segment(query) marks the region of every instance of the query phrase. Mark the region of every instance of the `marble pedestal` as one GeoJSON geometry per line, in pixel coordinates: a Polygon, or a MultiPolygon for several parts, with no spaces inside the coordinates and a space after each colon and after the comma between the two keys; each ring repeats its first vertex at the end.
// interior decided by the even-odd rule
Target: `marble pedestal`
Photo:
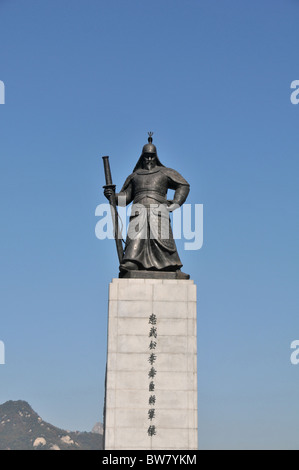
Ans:
{"type": "Polygon", "coordinates": [[[198,448],[197,437],[197,352],[196,329],[196,287],[192,280],[138,279],[113,279],[109,289],[108,345],[107,357],[106,390],[104,417],[104,430],[105,450],[127,450],[134,449],[155,450],[162,449],[193,450],[198,448]]]}

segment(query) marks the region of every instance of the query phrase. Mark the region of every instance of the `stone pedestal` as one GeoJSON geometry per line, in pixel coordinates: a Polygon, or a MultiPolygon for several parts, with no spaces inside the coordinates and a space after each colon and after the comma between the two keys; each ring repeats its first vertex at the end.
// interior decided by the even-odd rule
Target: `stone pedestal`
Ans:
{"type": "Polygon", "coordinates": [[[155,450],[162,449],[193,450],[198,448],[197,437],[197,352],[196,329],[196,287],[192,280],[138,279],[113,279],[109,291],[108,347],[107,358],[106,393],[104,417],[105,421],[105,450],[127,450],[134,449],[155,450]]]}

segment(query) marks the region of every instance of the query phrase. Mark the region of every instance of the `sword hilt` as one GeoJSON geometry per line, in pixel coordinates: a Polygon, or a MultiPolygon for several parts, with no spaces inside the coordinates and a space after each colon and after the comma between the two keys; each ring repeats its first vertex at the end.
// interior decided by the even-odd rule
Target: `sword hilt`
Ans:
{"type": "Polygon", "coordinates": [[[103,156],[104,171],[105,175],[106,187],[110,187],[114,186],[112,182],[111,169],[110,170],[109,156],[103,156]]]}

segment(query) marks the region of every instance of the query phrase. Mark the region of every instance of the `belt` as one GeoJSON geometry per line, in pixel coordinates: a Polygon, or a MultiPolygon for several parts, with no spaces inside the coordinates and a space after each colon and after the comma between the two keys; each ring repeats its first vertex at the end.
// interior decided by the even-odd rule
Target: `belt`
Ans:
{"type": "Polygon", "coordinates": [[[138,203],[139,201],[145,197],[148,197],[154,199],[159,202],[162,203],[166,203],[166,196],[162,194],[157,191],[153,190],[140,190],[135,192],[134,203],[138,203]]]}

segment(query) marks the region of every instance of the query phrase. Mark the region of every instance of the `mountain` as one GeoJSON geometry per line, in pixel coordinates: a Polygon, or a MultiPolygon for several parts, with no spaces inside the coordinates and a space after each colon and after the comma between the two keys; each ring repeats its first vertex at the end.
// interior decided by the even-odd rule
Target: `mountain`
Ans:
{"type": "Polygon", "coordinates": [[[8,401],[0,406],[0,450],[103,450],[103,435],[91,432],[71,432],[60,429],[42,420],[26,401],[8,401]]]}
{"type": "Polygon", "coordinates": [[[91,433],[95,433],[103,435],[103,424],[99,422],[97,422],[92,429],[91,433]]]}

